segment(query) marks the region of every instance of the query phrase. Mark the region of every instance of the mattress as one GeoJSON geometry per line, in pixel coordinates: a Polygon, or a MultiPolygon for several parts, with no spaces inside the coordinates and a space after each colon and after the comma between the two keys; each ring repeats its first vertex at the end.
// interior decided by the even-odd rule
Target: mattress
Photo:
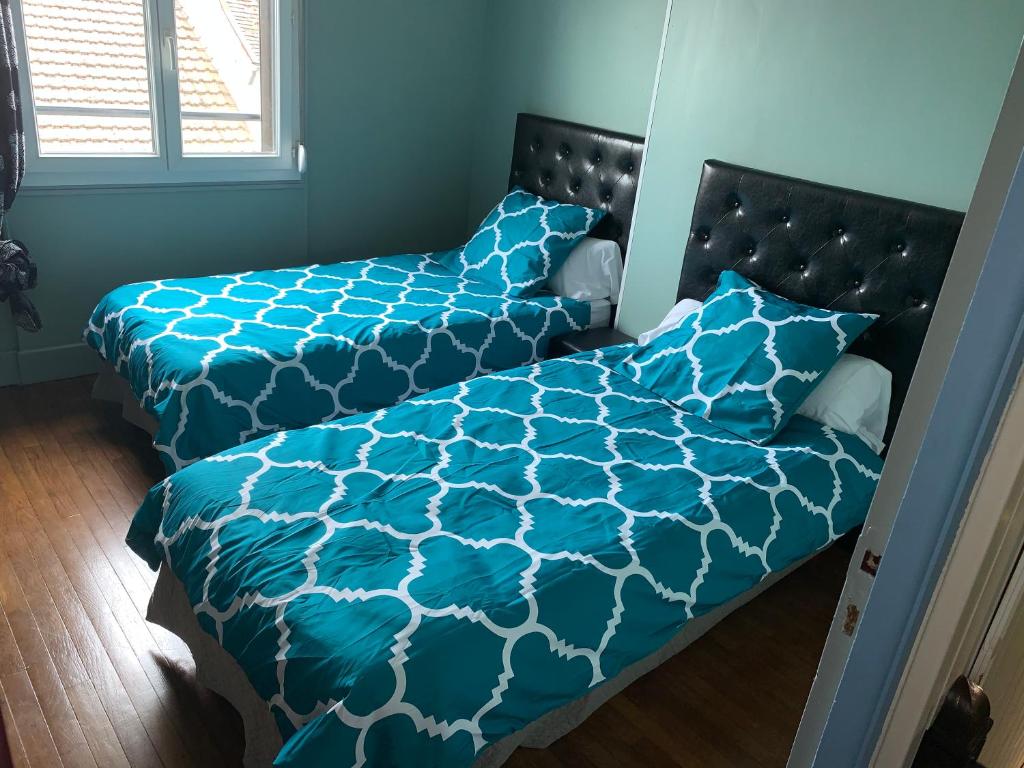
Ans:
{"type": "Polygon", "coordinates": [[[797,415],[770,446],[750,444],[662,400],[608,366],[630,347],[612,347],[479,378],[410,399],[392,408],[261,439],[189,466],[151,489],[131,526],[127,542],[155,569],[165,565],[180,583],[202,631],[235,660],[253,691],[269,706],[282,745],[277,765],[471,766],[507,738],[547,715],[588,696],[670,643],[681,630],[819,550],[864,520],[882,462],[862,441],[797,415]]]}
{"type": "Polygon", "coordinates": [[[85,329],[84,340],[127,381],[138,405],[156,422],[154,445],[169,473],[230,447],[282,430],[302,427],[385,407],[444,385],[544,359],[551,338],[588,327],[591,311],[586,303],[547,294],[525,299],[499,295],[496,288],[455,275],[437,263],[443,254],[402,255],[340,264],[134,284],[116,289],[101,300],[85,329]]]}

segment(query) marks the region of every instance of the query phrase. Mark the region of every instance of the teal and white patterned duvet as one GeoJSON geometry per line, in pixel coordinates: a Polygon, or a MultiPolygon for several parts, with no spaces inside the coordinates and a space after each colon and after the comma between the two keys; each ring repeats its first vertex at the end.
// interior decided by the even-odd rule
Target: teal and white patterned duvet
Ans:
{"type": "Polygon", "coordinates": [[[486,373],[532,363],[546,356],[549,339],[589,325],[590,305],[550,295],[521,299],[501,295],[495,287],[456,276],[437,262],[448,254],[394,256],[332,265],[142,283],[120,287],[101,299],[85,331],[85,340],[127,380],[143,408],[159,422],[154,444],[170,472],[197,460],[278,430],[303,427],[392,405],[411,396],[486,373]]]}
{"type": "Polygon", "coordinates": [[[882,462],[864,443],[797,415],[771,446],[756,446],[678,409],[605,366],[632,349],[628,346],[551,361],[451,386],[385,410],[266,438],[194,464],[152,489],[132,524],[128,543],[156,569],[165,560],[184,585],[200,623],[239,663],[275,716],[285,743],[278,766],[468,766],[494,742],[599,685],[668,641],[686,621],[728,601],[863,522],[882,462]]]}

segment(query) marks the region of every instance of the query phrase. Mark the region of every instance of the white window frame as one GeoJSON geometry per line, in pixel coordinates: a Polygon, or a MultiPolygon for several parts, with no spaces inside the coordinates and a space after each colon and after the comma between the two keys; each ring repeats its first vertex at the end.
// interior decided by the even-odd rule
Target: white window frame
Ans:
{"type": "Polygon", "coordinates": [[[183,155],[177,64],[176,26],[173,0],[144,0],[154,143],[154,154],[40,155],[35,102],[32,92],[26,30],[20,0],[12,0],[12,10],[20,51],[20,80],[26,144],[26,173],[23,185],[28,188],[89,187],[256,183],[297,181],[302,178],[305,162],[300,130],[301,95],[301,0],[268,0],[275,17],[272,28],[276,38],[272,91],[275,104],[273,115],[277,151],[264,154],[183,155]]]}

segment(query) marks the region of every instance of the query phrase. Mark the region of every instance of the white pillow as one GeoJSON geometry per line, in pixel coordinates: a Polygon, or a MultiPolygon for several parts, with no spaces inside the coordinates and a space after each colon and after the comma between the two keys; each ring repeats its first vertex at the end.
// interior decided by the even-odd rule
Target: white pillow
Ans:
{"type": "MultiPolygon", "coordinates": [[[[881,453],[885,446],[883,440],[887,425],[891,396],[892,373],[877,362],[852,354],[844,354],[798,410],[800,414],[839,431],[859,436],[877,453],[881,453]]],[[[638,345],[645,345],[665,333],[677,327],[687,315],[700,308],[701,302],[691,299],[683,299],[673,307],[658,326],[640,335],[637,341],[638,345]]]]}
{"type": "Polygon", "coordinates": [[[642,346],[647,344],[667,332],[679,326],[684,318],[701,307],[701,302],[693,299],[681,299],[669,312],[657,327],[641,334],[636,343],[642,346]]]}
{"type": "Polygon", "coordinates": [[[593,301],[608,299],[613,304],[617,303],[623,270],[621,249],[615,241],[586,237],[571,252],[563,266],[548,282],[548,288],[555,294],[582,301],[593,301]]]}
{"type": "Polygon", "coordinates": [[[874,361],[852,354],[844,354],[796,412],[842,432],[857,435],[879,455],[885,447],[883,440],[887,424],[891,397],[892,374],[886,368],[874,361]]]}

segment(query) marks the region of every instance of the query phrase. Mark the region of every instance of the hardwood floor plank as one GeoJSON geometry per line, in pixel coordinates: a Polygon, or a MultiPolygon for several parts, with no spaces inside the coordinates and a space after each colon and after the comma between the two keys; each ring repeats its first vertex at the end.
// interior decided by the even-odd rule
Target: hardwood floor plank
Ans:
{"type": "MultiPolygon", "coordinates": [[[[138,572],[124,565],[121,571],[122,582],[110,567],[111,561],[138,560],[123,543],[124,529],[116,536],[101,515],[92,520],[106,545],[102,556],[96,552],[95,530],[86,527],[80,515],[60,517],[49,504],[41,504],[40,512],[46,519],[37,539],[48,536],[60,550],[58,555],[79,591],[102,596],[110,612],[119,624],[165,708],[176,712],[175,721],[181,721],[180,736],[200,763],[210,757],[224,759],[225,755],[218,741],[211,739],[208,726],[231,733],[239,730],[235,720],[224,716],[224,707],[209,707],[210,694],[194,684],[194,667],[183,643],[168,633],[144,622],[144,610],[153,582],[130,577],[138,572]],[[204,722],[199,713],[206,709],[212,715],[204,722]],[[86,572],[88,576],[85,581],[75,580],[86,572]],[[121,541],[118,545],[111,540],[114,535],[121,541]],[[67,534],[60,530],[61,524],[67,528],[67,534]]],[[[37,455],[37,449],[27,449],[21,453],[31,461],[14,463],[22,484],[28,488],[33,499],[44,499],[51,485],[43,485],[35,468],[61,455],[58,445],[49,445],[45,437],[42,452],[37,455]]]]}
{"type": "Polygon", "coordinates": [[[28,768],[29,764],[28,756],[16,725],[2,681],[6,675],[0,675],[0,715],[3,719],[13,768],[28,768]]]}
{"type": "MultiPolygon", "coordinates": [[[[155,766],[163,765],[152,745],[145,737],[146,732],[133,705],[132,698],[108,659],[105,665],[99,660],[103,654],[89,654],[84,659],[98,662],[88,670],[110,720],[126,753],[132,755],[132,764],[155,766]]],[[[31,632],[35,627],[34,622],[25,621],[24,615],[32,616],[23,598],[19,601],[20,591],[11,591],[17,588],[17,579],[4,562],[0,564],[0,599],[12,604],[16,619],[15,633],[27,662],[30,666],[46,658],[44,644],[31,632]]],[[[29,532],[29,539],[39,544],[48,538],[33,516],[27,515],[23,519],[22,528],[29,532]]],[[[0,474],[6,470],[11,475],[15,471],[7,456],[9,449],[0,447],[0,474]]],[[[183,750],[167,749],[170,759],[168,766],[177,765],[183,750]]],[[[138,697],[143,695],[143,689],[138,687],[140,677],[145,680],[144,675],[127,678],[137,686],[133,691],[138,697]]],[[[114,646],[122,658],[128,643],[115,639],[114,646]]],[[[45,498],[35,500],[38,505],[45,505],[45,498]]],[[[104,625],[112,634],[116,626],[104,625]]],[[[159,724],[157,731],[165,730],[166,724],[159,724]]],[[[8,486],[8,492],[20,485],[8,486]]],[[[84,626],[80,621],[76,626],[84,626]]],[[[73,613],[73,608],[66,609],[73,613]]]]}
{"type": "MultiPolygon", "coordinates": [[[[86,521],[91,538],[97,543],[136,606],[139,613],[144,616],[150,593],[156,577],[143,563],[128,550],[124,543],[127,522],[117,521],[117,528],[112,527],[108,518],[103,514],[99,503],[80,481],[77,471],[72,468],[61,446],[54,444],[40,450],[46,456],[33,456],[30,451],[26,451],[29,460],[37,466],[46,466],[55,473],[63,471],[62,476],[68,480],[61,486],[69,492],[42,486],[36,479],[33,495],[49,494],[60,516],[66,520],[78,517],[86,521]]],[[[29,482],[35,479],[31,471],[24,480],[29,482]]]]}
{"type": "Polygon", "coordinates": [[[122,745],[93,684],[90,681],[67,689],[69,696],[97,765],[101,768],[130,768],[131,764],[127,753],[122,745]]]}
{"type": "MultiPolygon", "coordinates": [[[[130,514],[125,516],[123,525],[120,519],[110,520],[105,516],[98,501],[88,489],[85,482],[89,471],[83,478],[69,457],[82,454],[88,450],[88,443],[81,438],[84,428],[73,430],[67,427],[67,423],[72,421],[70,414],[62,427],[62,421],[53,425],[43,433],[41,451],[54,475],[64,479],[67,493],[52,495],[56,504],[63,508],[65,515],[82,514],[90,522],[90,526],[102,537],[101,543],[107,546],[113,534],[114,545],[104,548],[109,553],[120,550],[128,554],[127,561],[147,585],[147,593],[155,582],[155,575],[137,558],[130,554],[124,544],[124,534],[130,521],[130,514]]],[[[144,487],[136,489],[131,502],[132,514],[146,491],[159,478],[151,477],[144,481],[144,487]]],[[[132,585],[125,583],[131,592],[132,585]]]]}
{"type": "MultiPolygon", "coordinates": [[[[41,484],[34,467],[47,465],[55,473],[61,472],[61,462],[66,460],[62,447],[56,443],[45,442],[42,449],[29,449],[24,452],[30,461],[23,469],[21,483],[31,485],[32,496],[36,498],[49,494],[77,546],[112,610],[136,626],[141,626],[143,632],[148,632],[167,653],[180,653],[183,646],[177,639],[167,642],[169,634],[147,624],[144,620],[149,597],[155,580],[155,574],[125,546],[124,539],[127,523],[116,532],[100,512],[96,502],[88,492],[74,494],[78,501],[72,502],[59,492],[55,493],[41,484]],[[136,616],[131,616],[127,604],[134,604],[136,616]],[[81,504],[77,509],[69,509],[65,506],[72,503],[81,504]],[[96,557],[95,546],[102,550],[102,557],[96,557]]],[[[75,471],[71,470],[70,487],[75,488],[75,471]]]]}
{"type": "Polygon", "coordinates": [[[5,404],[4,413],[0,420],[0,429],[4,432],[5,442],[20,448],[38,445],[38,440],[30,425],[26,423],[25,415],[32,412],[28,405],[28,387],[7,387],[5,391],[5,404]]]}
{"type": "Polygon", "coordinates": [[[0,676],[24,670],[26,665],[22,657],[8,619],[1,606],[0,609],[0,676]]]}
{"type": "Polygon", "coordinates": [[[71,690],[83,691],[90,681],[74,644],[43,583],[23,535],[10,535],[2,544],[10,561],[49,655],[49,664],[35,666],[28,670],[59,752],[66,766],[98,766],[80,722],[81,714],[88,718],[91,701],[82,697],[76,709],[71,690]],[[44,690],[40,683],[41,679],[46,681],[44,690]]]}
{"type": "Polygon", "coordinates": [[[11,722],[17,732],[26,762],[34,768],[54,767],[59,768],[63,765],[52,736],[45,716],[39,705],[32,682],[26,672],[18,672],[3,677],[0,682],[11,718],[11,722]]]}
{"type": "Polygon", "coordinates": [[[23,592],[12,563],[6,556],[0,558],[0,604],[8,620],[26,668],[37,665],[45,665],[49,658],[43,639],[23,592]]]}
{"type": "MultiPolygon", "coordinates": [[[[82,646],[90,649],[98,664],[112,664],[128,692],[119,694],[126,701],[130,699],[164,761],[168,766],[185,765],[184,753],[190,752],[198,765],[209,755],[219,755],[195,712],[195,698],[190,698],[168,680],[164,669],[152,657],[161,652],[134,604],[121,605],[119,614],[112,610],[113,601],[124,592],[116,577],[107,581],[105,590],[91,577],[106,561],[87,549],[89,557],[85,558],[76,549],[76,543],[60,525],[75,525],[81,518],[61,519],[48,507],[44,498],[38,498],[45,524],[30,525],[30,547],[37,548],[39,560],[51,564],[46,575],[61,598],[63,609],[76,617],[75,626],[82,646]],[[65,565],[77,581],[73,586],[61,563],[65,565]],[[50,539],[54,540],[59,553],[50,547],[50,539]],[[113,659],[106,660],[108,652],[113,659]]],[[[31,467],[16,461],[20,477],[31,486],[37,481],[31,467]]],[[[81,535],[78,540],[86,543],[89,536],[81,535]]],[[[121,719],[125,712],[117,712],[114,717],[121,719]]]]}
{"type": "Polygon", "coordinates": [[[39,559],[41,579],[49,596],[26,589],[26,595],[34,607],[38,622],[50,628],[44,637],[64,633],[59,642],[50,646],[51,654],[96,760],[99,765],[128,765],[126,746],[131,748],[131,754],[146,765],[160,765],[152,745],[142,744],[134,733],[141,732],[141,724],[104,650],[93,633],[76,597],[61,580],[62,571],[50,552],[40,552],[39,539],[30,544],[26,539],[19,543],[39,559]]]}

